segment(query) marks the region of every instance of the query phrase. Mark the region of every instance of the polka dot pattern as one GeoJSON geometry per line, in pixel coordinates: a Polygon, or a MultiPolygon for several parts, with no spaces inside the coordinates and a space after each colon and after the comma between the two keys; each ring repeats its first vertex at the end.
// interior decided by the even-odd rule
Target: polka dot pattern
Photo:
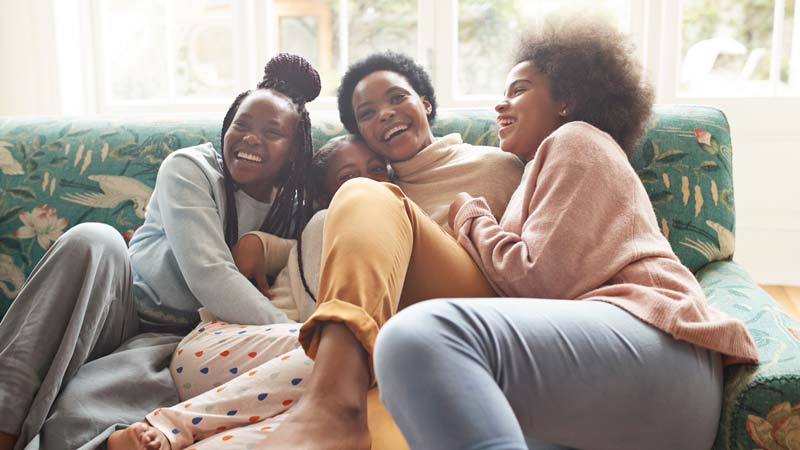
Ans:
{"type": "Polygon", "coordinates": [[[236,449],[254,448],[267,432],[273,431],[278,424],[277,418],[285,415],[301,396],[305,379],[311,372],[314,363],[305,356],[297,341],[297,325],[288,324],[272,325],[268,327],[235,325],[220,323],[202,323],[182,341],[174,355],[170,368],[182,399],[190,400],[170,408],[164,408],[147,416],[147,420],[166,434],[174,448],[188,448],[193,445],[198,450],[219,448],[225,440],[225,448],[236,449]]]}

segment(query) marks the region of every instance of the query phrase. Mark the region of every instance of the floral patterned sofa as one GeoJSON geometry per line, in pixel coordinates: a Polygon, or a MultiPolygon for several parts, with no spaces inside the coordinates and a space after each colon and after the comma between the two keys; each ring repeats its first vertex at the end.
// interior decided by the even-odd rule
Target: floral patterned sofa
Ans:
{"type": "MultiPolygon", "coordinates": [[[[653,201],[659,224],[682,262],[695,273],[712,304],[745,322],[757,342],[761,365],[729,367],[725,373],[725,399],[715,449],[800,449],[800,324],[757,286],[742,267],[733,261],[735,222],[734,195],[731,165],[732,150],[728,123],[722,111],[707,107],[682,105],[659,106],[632,162],[653,201]]],[[[128,118],[113,120],[81,118],[0,117],[0,318],[5,313],[28,275],[51,243],[70,227],[87,220],[114,225],[127,239],[141,223],[161,160],[175,149],[209,141],[218,146],[221,116],[198,116],[181,119],[128,118]]],[[[494,114],[489,110],[442,110],[433,130],[436,136],[459,131],[468,143],[496,145],[494,114]]],[[[330,137],[344,132],[334,115],[314,121],[314,142],[316,149],[330,137]]]]}

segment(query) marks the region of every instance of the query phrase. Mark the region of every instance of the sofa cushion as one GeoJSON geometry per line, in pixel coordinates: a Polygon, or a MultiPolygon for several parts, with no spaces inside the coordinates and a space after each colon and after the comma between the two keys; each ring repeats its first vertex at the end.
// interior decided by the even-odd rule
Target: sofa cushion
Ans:
{"type": "MultiPolygon", "coordinates": [[[[146,200],[151,192],[160,162],[172,150],[209,141],[218,147],[221,118],[212,115],[170,120],[147,118],[106,120],[26,118],[0,118],[0,169],[4,173],[0,188],[0,278],[0,316],[4,313],[23,281],[43,254],[47,246],[65,230],[79,222],[94,221],[111,224],[128,237],[142,221],[146,200]]],[[[711,261],[731,258],[734,244],[734,215],[730,137],[726,117],[718,110],[706,106],[657,106],[649,127],[632,161],[653,202],[659,224],[682,262],[694,272],[711,261]]],[[[433,127],[434,134],[439,136],[460,132],[465,142],[484,145],[497,145],[495,114],[489,109],[442,110],[433,127]]],[[[315,149],[332,137],[345,133],[335,114],[315,114],[312,133],[315,149]]]]}
{"type": "Polygon", "coordinates": [[[36,118],[0,118],[0,260],[0,318],[4,314],[27,276],[52,242],[71,227],[79,223],[92,221],[111,224],[127,237],[143,222],[145,207],[152,192],[158,168],[163,158],[173,150],[210,141],[218,145],[220,118],[212,117],[173,121],[147,119],[103,120],[36,118]]]}
{"type": "Polygon", "coordinates": [[[726,367],[724,375],[725,379],[723,403],[720,422],[714,450],[743,449],[760,448],[766,450],[800,449],[800,322],[789,314],[773,299],[756,285],[743,268],[733,261],[710,263],[696,275],[711,305],[743,321],[753,337],[758,348],[760,365],[738,365],[726,367]]]}
{"type": "MultiPolygon", "coordinates": [[[[712,304],[745,322],[755,339],[763,363],[758,366],[732,366],[725,371],[725,397],[715,449],[778,449],[797,448],[800,420],[800,324],[754,284],[741,267],[732,262],[708,263],[731,258],[734,244],[734,214],[730,136],[726,118],[718,109],[698,106],[658,106],[632,161],[650,196],[661,228],[684,265],[695,271],[712,304]]],[[[208,141],[218,147],[221,117],[214,115],[168,120],[149,118],[110,120],[74,118],[0,117],[0,318],[4,314],[22,284],[51,243],[67,229],[81,222],[94,221],[111,224],[128,238],[143,219],[143,204],[154,184],[160,162],[170,151],[208,141]]],[[[468,143],[497,146],[495,114],[488,109],[474,110],[441,110],[432,130],[437,137],[458,131],[468,143]]],[[[313,115],[313,142],[316,149],[331,137],[345,133],[335,114],[313,115]]]]}

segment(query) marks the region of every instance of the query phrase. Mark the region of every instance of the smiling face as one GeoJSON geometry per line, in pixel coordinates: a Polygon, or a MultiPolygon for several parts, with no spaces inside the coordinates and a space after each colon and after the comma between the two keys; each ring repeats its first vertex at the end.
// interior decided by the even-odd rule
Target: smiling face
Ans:
{"type": "Polygon", "coordinates": [[[542,141],[566,121],[567,104],[553,99],[550,81],[527,61],[516,65],[507,76],[504,100],[497,104],[495,108],[498,113],[498,134],[501,149],[516,155],[525,161],[532,159],[542,141]]]}
{"type": "Polygon", "coordinates": [[[327,207],[336,191],[347,181],[353,178],[364,177],[381,182],[390,182],[386,160],[381,156],[369,150],[364,142],[358,141],[351,141],[341,145],[328,160],[324,178],[324,191],[320,196],[319,201],[323,207],[327,207]]]}
{"type": "Polygon", "coordinates": [[[272,192],[278,181],[278,175],[282,167],[294,158],[296,133],[299,117],[293,104],[287,97],[269,90],[258,90],[253,92],[242,101],[224,137],[224,159],[233,179],[240,188],[253,198],[263,202],[271,201],[272,192]]]}
{"type": "Polygon", "coordinates": [[[432,106],[427,99],[418,95],[403,75],[390,71],[376,71],[366,76],[356,84],[352,97],[352,105],[359,131],[369,148],[392,161],[402,161],[410,158],[433,142],[433,136],[427,116],[432,106]]]}

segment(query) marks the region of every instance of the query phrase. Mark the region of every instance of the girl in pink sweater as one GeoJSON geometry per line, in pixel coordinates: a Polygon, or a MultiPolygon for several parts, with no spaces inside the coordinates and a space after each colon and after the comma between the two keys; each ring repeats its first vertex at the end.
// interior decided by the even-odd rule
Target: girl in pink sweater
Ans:
{"type": "Polygon", "coordinates": [[[690,271],[681,264],[659,229],[649,197],[627,158],[650,115],[653,96],[623,36],[605,24],[577,22],[552,28],[523,40],[514,68],[507,74],[505,97],[496,107],[501,148],[527,162],[521,182],[499,223],[484,200],[460,193],[450,208],[450,223],[460,244],[468,251],[499,295],[522,298],[426,301],[399,313],[379,334],[374,355],[376,374],[384,401],[413,449],[519,449],[538,448],[621,449],[709,449],[714,441],[722,399],[722,367],[727,364],[758,361],[755,346],[743,324],[708,306],[702,289],[690,271]]]}

